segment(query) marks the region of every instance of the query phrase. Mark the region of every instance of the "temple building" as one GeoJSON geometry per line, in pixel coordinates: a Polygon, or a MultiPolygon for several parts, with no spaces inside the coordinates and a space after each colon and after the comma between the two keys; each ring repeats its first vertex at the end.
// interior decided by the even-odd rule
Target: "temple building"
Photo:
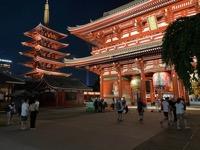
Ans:
{"type": "Polygon", "coordinates": [[[37,26],[31,30],[24,33],[24,35],[32,39],[26,42],[22,42],[22,45],[25,46],[30,47],[30,50],[22,52],[18,52],[22,55],[32,58],[28,61],[19,64],[33,69],[21,75],[31,79],[34,83],[27,82],[24,86],[17,87],[13,94],[14,97],[23,95],[29,93],[37,93],[37,96],[42,104],[46,106],[67,106],[84,105],[84,91],[92,91],[92,89],[88,87],[84,84],[78,79],[69,78],[70,73],[64,73],[59,71],[59,69],[65,67],[65,65],[63,62],[63,58],[68,56],[71,54],[60,52],[59,50],[68,46],[69,45],[59,41],[63,39],[68,36],[67,35],[56,31],[49,28],[49,5],[48,0],[46,0],[45,8],[44,13],[44,24],[41,23],[37,26]]]}
{"type": "Polygon", "coordinates": [[[133,0],[132,2],[112,10],[103,13],[103,16],[95,20],[91,20],[86,24],[67,28],[70,33],[92,44],[91,56],[73,59],[64,59],[66,66],[73,66],[80,69],[84,69],[96,73],[100,78],[100,96],[105,99],[108,103],[111,102],[112,98],[126,97],[128,104],[134,104],[139,96],[143,100],[141,101],[154,103],[155,97],[161,98],[170,96],[176,99],[180,97],[184,98],[188,103],[189,99],[188,92],[185,88],[181,80],[178,80],[177,74],[173,68],[170,68],[163,64],[161,58],[162,40],[164,32],[170,23],[174,22],[177,18],[189,16],[199,13],[200,9],[200,2],[197,0],[133,0]]]}

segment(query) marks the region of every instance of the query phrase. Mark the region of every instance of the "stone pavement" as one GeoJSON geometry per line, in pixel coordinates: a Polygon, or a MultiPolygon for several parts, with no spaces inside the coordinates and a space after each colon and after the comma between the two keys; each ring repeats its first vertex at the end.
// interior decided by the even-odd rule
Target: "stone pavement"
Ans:
{"type": "MultiPolygon", "coordinates": [[[[200,123],[200,108],[195,106],[188,107],[187,112],[188,121],[192,129],[187,130],[183,129],[178,131],[174,125],[169,127],[165,123],[163,128],[161,128],[159,123],[163,118],[163,114],[155,112],[156,111],[150,112],[155,108],[149,106],[145,111],[144,123],[138,122],[139,118],[135,107],[130,107],[129,113],[124,115],[124,122],[118,123],[117,120],[117,112],[107,109],[105,113],[86,112],[84,107],[56,109],[54,108],[41,108],[37,120],[37,130],[26,130],[24,131],[20,130],[20,119],[15,114],[14,119],[14,124],[9,126],[0,126],[0,150],[78,150],[166,150],[196,150],[200,149],[200,141],[199,143],[200,133],[199,129],[200,123]]],[[[0,114],[0,125],[5,124],[6,116],[5,114],[0,114]]]]}

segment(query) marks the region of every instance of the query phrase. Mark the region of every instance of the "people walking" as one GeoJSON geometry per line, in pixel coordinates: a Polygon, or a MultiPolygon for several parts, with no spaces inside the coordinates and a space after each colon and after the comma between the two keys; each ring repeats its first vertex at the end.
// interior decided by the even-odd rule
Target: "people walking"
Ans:
{"type": "Polygon", "coordinates": [[[177,121],[177,129],[181,129],[180,124],[180,120],[183,120],[184,121],[185,129],[189,129],[191,127],[189,127],[186,119],[184,113],[185,112],[184,109],[184,103],[183,105],[182,100],[183,99],[179,98],[178,97],[177,102],[175,105],[176,109],[177,121]]]}
{"type": "Polygon", "coordinates": [[[98,112],[98,99],[97,97],[93,103],[94,109],[95,107],[95,112],[98,112]]]}
{"type": "Polygon", "coordinates": [[[155,99],[155,103],[156,111],[159,112],[160,104],[160,102],[157,96],[155,99]]]}
{"type": "Polygon", "coordinates": [[[98,112],[102,112],[102,99],[100,98],[98,98],[98,112]]]}
{"type": "Polygon", "coordinates": [[[168,109],[168,117],[170,125],[174,123],[174,117],[173,113],[174,105],[174,101],[172,97],[168,98],[167,99],[169,104],[168,109]]]}
{"type": "Polygon", "coordinates": [[[38,99],[36,99],[35,102],[37,109],[38,112],[39,110],[40,103],[38,99]]]}
{"type": "Polygon", "coordinates": [[[112,99],[111,107],[114,112],[115,109],[115,98],[112,99]]]}
{"type": "Polygon", "coordinates": [[[121,98],[120,100],[119,98],[116,102],[116,107],[118,115],[118,120],[117,118],[118,122],[123,122],[122,115],[124,108],[122,102],[121,98]]]}
{"type": "Polygon", "coordinates": [[[144,112],[144,103],[140,100],[142,99],[138,98],[137,107],[138,114],[140,118],[139,121],[142,122],[143,122],[144,112]]]}
{"type": "Polygon", "coordinates": [[[23,130],[27,129],[26,128],[27,121],[28,117],[29,106],[28,102],[29,104],[29,99],[25,99],[23,103],[22,102],[21,111],[21,129],[23,130]]]}
{"type": "Polygon", "coordinates": [[[105,102],[105,101],[102,97],[101,101],[102,107],[102,112],[105,112],[105,108],[107,107],[107,102],[105,102]]]}
{"type": "Polygon", "coordinates": [[[127,106],[126,105],[126,101],[125,97],[122,97],[121,99],[123,107],[127,106]]]}
{"type": "Polygon", "coordinates": [[[15,105],[14,102],[10,102],[9,106],[8,104],[7,118],[8,116],[7,123],[8,125],[13,124],[12,119],[14,113],[16,108],[15,109],[15,105]]]}
{"type": "Polygon", "coordinates": [[[32,130],[36,128],[35,123],[36,125],[36,119],[38,111],[38,107],[36,103],[35,104],[35,100],[31,100],[29,108],[30,112],[30,129],[32,130]]]}
{"type": "Polygon", "coordinates": [[[168,119],[168,114],[169,104],[167,100],[169,98],[165,98],[164,100],[163,98],[161,105],[161,109],[163,112],[164,118],[160,123],[161,127],[163,127],[163,123],[167,121],[169,126],[170,124],[170,123],[168,119]]]}

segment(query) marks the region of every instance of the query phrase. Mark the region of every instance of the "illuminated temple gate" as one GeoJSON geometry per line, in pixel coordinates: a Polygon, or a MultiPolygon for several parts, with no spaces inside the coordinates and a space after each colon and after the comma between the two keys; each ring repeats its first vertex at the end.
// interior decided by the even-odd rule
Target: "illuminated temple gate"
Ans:
{"type": "Polygon", "coordinates": [[[148,101],[154,103],[155,95],[162,96],[172,96],[176,99],[179,97],[183,97],[187,102],[189,101],[188,94],[173,68],[168,68],[162,63],[161,56],[161,49],[163,33],[169,24],[181,17],[194,15],[199,13],[200,3],[196,0],[136,0],[125,5],[104,13],[102,17],[95,20],[92,20],[86,24],[73,27],[68,27],[70,33],[92,44],[93,45],[91,55],[83,58],[69,59],[65,59],[66,65],[91,71],[99,75],[100,77],[100,96],[109,102],[113,98],[125,97],[130,103],[134,103],[136,98],[135,93],[143,99],[144,103],[148,101]],[[141,83],[139,90],[135,91],[130,84],[133,76],[138,76],[141,83]],[[160,74],[156,76],[155,73],[164,72],[160,74]],[[153,74],[155,79],[156,85],[153,81],[153,74]],[[163,83],[167,83],[167,87],[163,86],[163,83]],[[167,77],[162,78],[163,75],[167,75],[167,77]]]}

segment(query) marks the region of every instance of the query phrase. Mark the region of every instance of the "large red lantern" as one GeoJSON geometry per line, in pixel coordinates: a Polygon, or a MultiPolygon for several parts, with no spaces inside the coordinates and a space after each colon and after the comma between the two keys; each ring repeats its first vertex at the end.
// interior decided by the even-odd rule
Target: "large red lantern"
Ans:
{"type": "Polygon", "coordinates": [[[130,84],[131,88],[136,92],[140,91],[141,87],[141,81],[140,76],[133,76],[131,81],[130,84]]]}
{"type": "Polygon", "coordinates": [[[170,74],[166,72],[156,72],[158,73],[154,73],[153,76],[153,83],[154,87],[157,91],[161,91],[165,92],[164,91],[166,92],[170,90],[171,84],[172,83],[171,80],[170,74]]]}

